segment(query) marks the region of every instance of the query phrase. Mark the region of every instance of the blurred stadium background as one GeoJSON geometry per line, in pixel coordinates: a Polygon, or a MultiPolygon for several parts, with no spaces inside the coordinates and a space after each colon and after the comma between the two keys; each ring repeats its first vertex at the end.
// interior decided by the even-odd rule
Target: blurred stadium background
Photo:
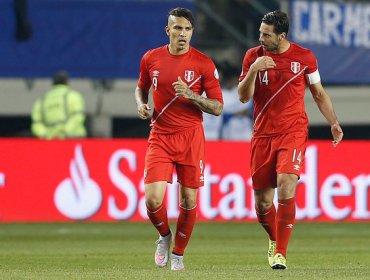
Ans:
{"type": "MultiPolygon", "coordinates": [[[[26,7],[16,14],[12,4],[18,0],[2,0],[0,4],[2,33],[0,37],[2,43],[0,67],[0,133],[1,137],[30,136],[30,114],[33,101],[49,87],[51,75],[58,69],[65,69],[71,73],[72,85],[83,93],[87,102],[89,133],[91,137],[130,137],[136,138],[147,137],[148,125],[136,118],[136,108],[132,97],[138,75],[140,58],[149,49],[165,44],[167,40],[163,29],[166,24],[166,12],[170,7],[185,6],[194,11],[196,18],[196,26],[193,45],[212,57],[218,63],[226,61],[239,68],[246,49],[257,44],[259,26],[262,15],[268,11],[280,8],[291,15],[290,39],[312,49],[317,56],[324,85],[332,97],[340,120],[344,127],[346,139],[370,139],[370,111],[367,107],[370,97],[370,45],[367,1],[348,2],[344,1],[312,1],[234,0],[173,1],[83,0],[24,0],[26,7]]],[[[310,121],[310,139],[326,139],[330,136],[324,119],[318,112],[309,93],[306,102],[310,121]]]]}

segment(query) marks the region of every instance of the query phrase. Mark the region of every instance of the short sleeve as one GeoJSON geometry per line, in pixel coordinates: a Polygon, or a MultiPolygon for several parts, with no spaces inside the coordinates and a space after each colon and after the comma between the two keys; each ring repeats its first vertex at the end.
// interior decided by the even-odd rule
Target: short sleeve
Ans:
{"type": "Polygon", "coordinates": [[[151,80],[149,72],[147,65],[148,65],[149,54],[149,50],[142,58],[141,60],[140,67],[140,73],[138,83],[138,87],[143,90],[147,92],[150,88],[151,84],[151,80]]]}
{"type": "Polygon", "coordinates": [[[309,85],[315,84],[321,81],[320,74],[319,75],[317,60],[313,53],[310,50],[307,55],[307,63],[306,61],[307,67],[306,72],[305,72],[307,80],[309,85]]]}
{"type": "Polygon", "coordinates": [[[203,85],[204,91],[205,91],[208,98],[215,99],[222,103],[223,104],[222,92],[219,79],[219,74],[217,69],[215,65],[211,59],[208,59],[204,62],[203,67],[202,75],[203,85]]]}
{"type": "Polygon", "coordinates": [[[255,58],[253,61],[252,53],[250,49],[246,52],[246,53],[244,57],[242,65],[242,70],[239,79],[239,81],[242,81],[248,72],[251,65],[254,62],[255,58]]]}
{"type": "Polygon", "coordinates": [[[305,74],[308,74],[313,73],[318,70],[318,66],[316,57],[314,55],[311,51],[309,51],[306,58],[307,60],[306,64],[308,67],[305,74]]]}

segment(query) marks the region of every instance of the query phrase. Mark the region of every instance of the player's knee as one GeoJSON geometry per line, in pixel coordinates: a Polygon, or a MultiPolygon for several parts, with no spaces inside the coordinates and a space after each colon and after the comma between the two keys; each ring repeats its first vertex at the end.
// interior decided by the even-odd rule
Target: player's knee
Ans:
{"type": "Polygon", "coordinates": [[[278,180],[277,184],[278,190],[278,197],[284,199],[290,198],[295,196],[295,191],[298,178],[296,175],[292,174],[283,174],[278,176],[278,180]]]}
{"type": "Polygon", "coordinates": [[[180,207],[187,209],[191,209],[195,207],[196,205],[196,198],[189,197],[185,197],[180,200],[180,207]]]}
{"type": "Polygon", "coordinates": [[[278,197],[281,199],[287,199],[295,196],[295,184],[286,183],[282,183],[278,185],[278,197]]]}
{"type": "Polygon", "coordinates": [[[265,212],[269,210],[272,206],[273,202],[271,201],[267,201],[259,200],[261,201],[256,201],[256,202],[255,206],[258,212],[265,212]]]}
{"type": "Polygon", "coordinates": [[[158,197],[150,197],[146,198],[146,204],[149,209],[155,209],[161,206],[162,202],[158,197]]]}

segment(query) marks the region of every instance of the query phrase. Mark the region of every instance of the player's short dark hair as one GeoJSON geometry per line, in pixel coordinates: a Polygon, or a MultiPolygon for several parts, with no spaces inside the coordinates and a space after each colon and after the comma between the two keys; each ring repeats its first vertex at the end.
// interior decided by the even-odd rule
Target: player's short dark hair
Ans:
{"type": "Polygon", "coordinates": [[[185,8],[179,7],[175,8],[174,8],[170,10],[169,9],[168,16],[183,17],[189,21],[191,24],[193,28],[194,26],[194,18],[191,11],[185,8]]]}
{"type": "Polygon", "coordinates": [[[274,33],[279,34],[283,33],[284,31],[287,35],[288,34],[289,28],[289,19],[286,13],[283,12],[279,10],[275,10],[275,11],[265,14],[262,19],[262,22],[268,25],[273,25],[274,27],[274,33]]]}
{"type": "Polygon", "coordinates": [[[53,83],[54,85],[59,84],[67,84],[68,82],[69,75],[67,71],[61,70],[59,71],[57,71],[53,76],[53,83]]]}

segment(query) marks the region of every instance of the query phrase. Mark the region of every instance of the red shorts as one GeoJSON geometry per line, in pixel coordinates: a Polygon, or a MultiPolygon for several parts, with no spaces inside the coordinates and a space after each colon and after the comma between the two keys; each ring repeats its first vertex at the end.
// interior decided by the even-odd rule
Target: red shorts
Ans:
{"type": "Polygon", "coordinates": [[[176,168],[176,170],[178,181],[181,185],[191,188],[197,188],[204,185],[205,150],[205,141],[203,127],[200,125],[195,128],[191,128],[174,134],[161,134],[152,129],[148,140],[149,144],[145,159],[144,183],[149,184],[154,182],[163,181],[172,182],[173,169],[176,168]]]}
{"type": "Polygon", "coordinates": [[[299,177],[300,175],[300,170],[303,165],[305,154],[307,139],[307,133],[291,133],[270,137],[253,138],[251,142],[251,170],[253,186],[255,190],[271,187],[276,187],[277,183],[277,175],[282,173],[295,174],[299,177]]]}

